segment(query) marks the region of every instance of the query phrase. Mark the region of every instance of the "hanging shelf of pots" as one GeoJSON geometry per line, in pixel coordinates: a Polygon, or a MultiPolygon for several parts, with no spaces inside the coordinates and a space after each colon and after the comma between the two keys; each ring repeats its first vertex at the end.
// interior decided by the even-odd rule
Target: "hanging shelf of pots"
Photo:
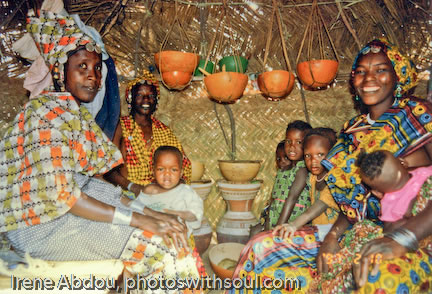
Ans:
{"type": "Polygon", "coordinates": [[[276,0],[273,0],[273,8],[267,39],[264,57],[262,64],[265,69],[269,52],[270,44],[271,40],[274,17],[276,15],[278,26],[278,28],[281,40],[284,58],[289,71],[283,70],[273,70],[264,72],[258,76],[257,81],[262,95],[267,99],[271,101],[278,101],[284,98],[290,94],[294,86],[294,81],[295,79],[289,60],[284,39],[280,15],[280,11],[276,0]]]}
{"type": "Polygon", "coordinates": [[[333,81],[337,74],[339,62],[339,58],[336,49],[319,8],[316,0],[314,0],[312,6],[308,21],[298,54],[296,61],[297,65],[297,75],[306,90],[314,90],[326,87],[333,81]],[[325,49],[323,27],[328,39],[336,59],[337,60],[327,59],[324,50],[325,49]],[[300,57],[304,46],[305,41],[307,41],[307,61],[299,62],[300,57]],[[311,59],[312,48],[319,48],[320,55],[320,59],[311,59]],[[317,40],[313,40],[315,35],[317,35],[317,40]]]}
{"type": "MultiPolygon", "coordinates": [[[[194,46],[191,41],[179,20],[177,13],[178,12],[177,1],[175,1],[175,18],[169,30],[162,41],[159,52],[154,56],[156,66],[161,74],[161,80],[165,87],[171,90],[182,90],[188,86],[192,80],[193,74],[199,62],[199,56],[195,52],[194,46]],[[194,53],[170,50],[164,50],[165,47],[176,23],[178,23],[180,30],[185,35],[194,53]]],[[[182,34],[180,32],[180,37],[183,38],[182,34]]]]}
{"type": "MultiPolygon", "coordinates": [[[[247,58],[245,63],[243,59],[237,54],[227,59],[222,59],[219,63],[221,71],[216,73],[210,73],[200,68],[198,69],[205,74],[204,83],[211,100],[220,103],[233,103],[242,96],[248,81],[248,76],[244,72],[246,71],[247,63],[247,58]],[[224,61],[230,60],[234,62],[228,64],[224,61]]],[[[219,33],[214,34],[210,44],[206,60],[203,67],[205,67],[209,61],[210,54],[211,54],[215,45],[216,38],[219,37],[218,49],[222,48],[224,32],[224,29],[220,30],[219,29],[225,18],[226,10],[226,4],[222,8],[222,13],[215,31],[219,33]]],[[[233,43],[233,38],[230,33],[230,39],[233,43]]]]}

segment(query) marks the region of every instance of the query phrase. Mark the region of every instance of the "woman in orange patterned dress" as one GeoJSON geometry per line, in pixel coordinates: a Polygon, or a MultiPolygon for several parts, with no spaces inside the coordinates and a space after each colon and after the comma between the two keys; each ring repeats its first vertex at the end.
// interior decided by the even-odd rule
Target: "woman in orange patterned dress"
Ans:
{"type": "Polygon", "coordinates": [[[65,15],[63,11],[54,12],[42,7],[39,18],[30,10],[27,29],[52,73],[54,87],[31,99],[17,116],[0,142],[0,231],[4,232],[16,252],[21,255],[28,254],[32,257],[47,260],[84,260],[121,259],[129,272],[152,278],[199,278],[195,260],[186,248],[185,227],[176,218],[163,215],[158,218],[145,215],[140,211],[132,210],[119,202],[123,190],[102,180],[102,175],[123,162],[121,153],[102,131],[82,103],[92,101],[99,89],[101,81],[101,58],[99,46],[92,38],[81,31],[72,17],[65,15]]]}

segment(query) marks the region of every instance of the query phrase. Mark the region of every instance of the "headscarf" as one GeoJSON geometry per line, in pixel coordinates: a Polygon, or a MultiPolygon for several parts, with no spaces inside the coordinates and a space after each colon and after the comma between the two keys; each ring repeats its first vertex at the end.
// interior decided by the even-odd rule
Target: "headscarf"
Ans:
{"type": "Polygon", "coordinates": [[[83,33],[71,16],[65,15],[47,10],[41,10],[38,18],[32,9],[28,12],[27,26],[27,30],[32,36],[41,55],[60,87],[64,88],[64,65],[68,59],[68,52],[76,49],[80,46],[84,46],[87,51],[91,52],[95,51],[100,54],[102,50],[91,37],[83,33]]]}
{"type": "Polygon", "coordinates": [[[374,39],[363,47],[359,52],[354,61],[352,68],[352,75],[357,67],[359,58],[369,53],[369,52],[376,53],[381,51],[387,55],[392,64],[398,79],[395,89],[395,95],[401,96],[409,90],[418,84],[417,72],[414,64],[411,59],[400,52],[398,48],[384,39],[374,39]]]}
{"type": "Polygon", "coordinates": [[[160,91],[159,84],[155,76],[150,72],[146,70],[143,70],[143,74],[128,83],[126,88],[125,97],[128,107],[129,112],[131,111],[132,107],[132,89],[135,85],[139,84],[140,85],[151,85],[155,86],[157,91],[156,103],[157,105],[158,100],[159,95],[160,97],[160,91]]]}

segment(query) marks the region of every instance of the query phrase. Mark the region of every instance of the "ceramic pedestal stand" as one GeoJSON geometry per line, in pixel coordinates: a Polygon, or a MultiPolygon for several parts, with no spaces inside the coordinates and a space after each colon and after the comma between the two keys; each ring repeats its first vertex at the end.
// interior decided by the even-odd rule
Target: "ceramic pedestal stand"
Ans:
{"type": "Polygon", "coordinates": [[[218,243],[233,242],[246,244],[249,239],[249,227],[258,223],[258,221],[251,211],[253,201],[255,197],[260,189],[262,182],[261,180],[255,180],[243,183],[230,182],[225,180],[218,180],[217,184],[227,205],[227,210],[225,214],[218,224],[216,228],[218,243]]]}
{"type": "MultiPolygon", "coordinates": [[[[205,252],[210,244],[212,236],[212,229],[206,217],[203,216],[200,228],[193,230],[193,233],[196,247],[199,253],[202,254],[205,252]]],[[[197,193],[202,199],[204,202],[211,190],[214,181],[208,180],[199,180],[197,181],[192,181],[191,186],[197,193]]]]}

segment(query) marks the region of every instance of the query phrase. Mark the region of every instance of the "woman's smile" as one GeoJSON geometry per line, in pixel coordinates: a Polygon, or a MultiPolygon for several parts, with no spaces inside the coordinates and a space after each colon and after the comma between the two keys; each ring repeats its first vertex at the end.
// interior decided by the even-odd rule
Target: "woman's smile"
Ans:
{"type": "Polygon", "coordinates": [[[354,72],[353,81],[353,86],[365,105],[372,107],[383,104],[383,112],[390,106],[393,101],[393,94],[396,82],[396,79],[392,65],[390,61],[384,53],[380,52],[381,53],[369,53],[363,56],[359,59],[357,67],[354,72]]]}

